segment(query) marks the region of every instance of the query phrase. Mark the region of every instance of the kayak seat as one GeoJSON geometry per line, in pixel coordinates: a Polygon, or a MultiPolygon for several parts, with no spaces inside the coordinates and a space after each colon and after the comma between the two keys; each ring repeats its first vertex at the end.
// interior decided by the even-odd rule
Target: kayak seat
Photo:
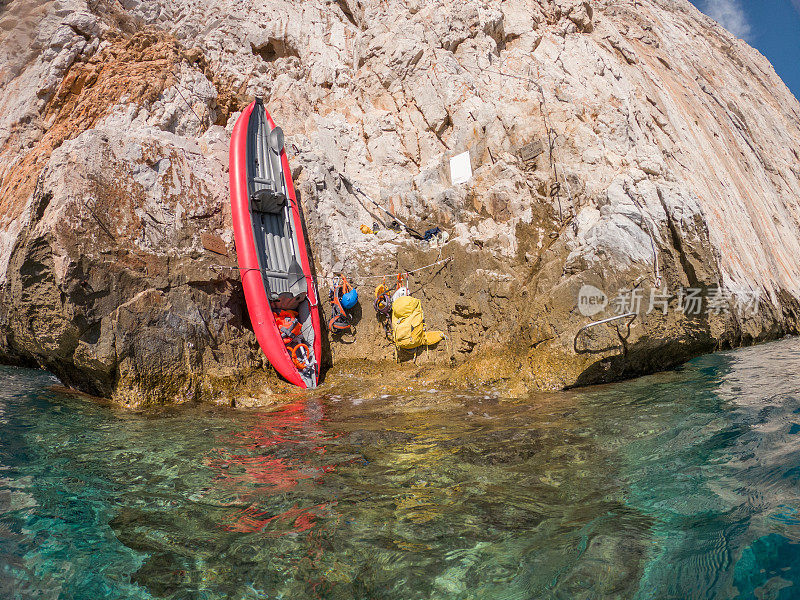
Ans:
{"type": "Polygon", "coordinates": [[[300,296],[295,296],[288,292],[284,292],[276,295],[273,293],[269,303],[274,311],[287,310],[297,310],[301,303],[306,299],[305,293],[300,296]]]}
{"type": "Polygon", "coordinates": [[[255,191],[251,197],[253,210],[264,213],[277,214],[281,212],[286,202],[286,196],[280,192],[276,193],[269,189],[261,189],[255,191]]]}
{"type": "Polygon", "coordinates": [[[283,310],[296,310],[299,305],[306,299],[308,290],[307,281],[300,266],[297,261],[293,261],[289,268],[288,273],[279,277],[271,277],[268,273],[268,280],[270,284],[270,302],[274,309],[283,310]]]}

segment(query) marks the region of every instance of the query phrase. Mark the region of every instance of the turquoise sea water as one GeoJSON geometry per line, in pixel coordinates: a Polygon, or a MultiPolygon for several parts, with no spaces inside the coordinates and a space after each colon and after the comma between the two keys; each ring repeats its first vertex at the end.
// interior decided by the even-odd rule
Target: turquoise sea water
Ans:
{"type": "Polygon", "coordinates": [[[800,340],[791,339],[764,346],[704,357],[679,370],[615,385],[512,402],[484,395],[446,395],[435,390],[376,400],[330,395],[304,399],[270,413],[184,407],[155,414],[132,414],[52,391],[55,380],[41,371],[0,368],[0,598],[127,599],[519,599],[548,598],[589,599],[800,598],[800,340]]]}

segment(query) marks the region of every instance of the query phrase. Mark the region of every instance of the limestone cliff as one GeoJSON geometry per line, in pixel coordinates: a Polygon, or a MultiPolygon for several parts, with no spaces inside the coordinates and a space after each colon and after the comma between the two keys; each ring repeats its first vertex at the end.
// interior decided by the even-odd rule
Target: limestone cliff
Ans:
{"type": "Polygon", "coordinates": [[[392,361],[394,352],[370,306],[375,273],[393,273],[452,257],[450,263],[412,276],[411,288],[425,303],[427,322],[449,332],[450,341],[418,359],[439,364],[427,376],[455,384],[505,384],[511,391],[588,384],[666,368],[702,352],[797,333],[800,284],[800,106],[763,56],[693,8],[687,0],[460,0],[259,0],[248,3],[194,0],[11,0],[0,13],[0,359],[49,368],[69,385],[130,404],[199,400],[223,403],[266,396],[282,386],[269,371],[250,330],[235,264],[227,186],[227,143],[237,113],[257,94],[284,130],[324,298],[329,275],[341,269],[360,285],[362,300],[355,339],[328,339],[326,349],[335,364],[362,369],[363,359],[392,361]],[[632,288],[644,301],[629,330],[625,320],[579,332],[590,321],[614,315],[609,309],[590,318],[578,312],[578,293],[589,284],[612,297],[632,288]],[[438,224],[451,235],[445,247],[436,248],[386,228],[367,236],[358,227],[386,220],[353,186],[353,182],[419,231],[438,224]],[[474,174],[466,184],[450,185],[448,158],[468,150],[474,174]],[[684,288],[698,288],[706,299],[698,315],[680,312],[684,288]],[[646,310],[652,292],[668,310],[646,310]],[[739,300],[761,294],[757,307],[739,300]]]}

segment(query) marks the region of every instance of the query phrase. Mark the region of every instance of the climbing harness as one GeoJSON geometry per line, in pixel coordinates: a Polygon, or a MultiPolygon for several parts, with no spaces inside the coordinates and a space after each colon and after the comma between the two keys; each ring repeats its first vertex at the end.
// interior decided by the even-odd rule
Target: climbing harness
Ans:
{"type": "Polygon", "coordinates": [[[394,303],[398,298],[409,295],[409,272],[396,274],[396,286],[393,292],[388,289],[386,285],[386,277],[384,276],[383,283],[376,288],[374,306],[378,320],[383,323],[387,337],[392,340],[391,322],[392,308],[394,303]]]}
{"type": "Polygon", "coordinates": [[[376,312],[376,317],[383,326],[385,335],[389,339],[391,339],[391,319],[392,301],[391,294],[385,291],[385,287],[381,284],[376,290],[376,298],[374,303],[374,307],[376,312]]]}
{"type": "Polygon", "coordinates": [[[328,328],[331,333],[341,332],[352,329],[352,317],[347,311],[348,308],[354,307],[357,301],[357,292],[352,287],[344,276],[342,275],[336,277],[333,285],[329,291],[329,296],[332,308],[332,316],[328,323],[328,328]]]}
{"type": "Polygon", "coordinates": [[[391,296],[387,293],[381,293],[379,292],[377,296],[374,304],[376,312],[377,312],[383,315],[389,315],[391,311],[391,296]]]}
{"type": "Polygon", "coordinates": [[[384,282],[376,287],[375,294],[374,308],[379,315],[388,316],[391,312],[391,308],[392,300],[391,295],[387,290],[385,283],[385,276],[384,278],[384,282]]]}

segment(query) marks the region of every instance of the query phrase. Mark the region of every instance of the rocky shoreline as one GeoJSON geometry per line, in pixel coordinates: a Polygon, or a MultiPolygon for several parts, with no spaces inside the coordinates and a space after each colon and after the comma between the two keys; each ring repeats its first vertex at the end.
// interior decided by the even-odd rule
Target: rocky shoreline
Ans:
{"type": "Polygon", "coordinates": [[[258,94],[284,129],[323,300],[331,274],[341,269],[358,285],[362,300],[355,339],[326,338],[331,387],[345,384],[349,375],[401,384],[406,377],[435,385],[492,385],[510,395],[606,382],[673,367],[701,353],[775,339],[800,330],[800,106],[763,56],[681,0],[490,2],[267,0],[233,8],[224,2],[111,0],[13,0],[0,18],[0,361],[49,368],[65,385],[130,406],[197,401],[240,406],[267,403],[294,392],[269,369],[249,325],[233,248],[227,173],[228,140],[237,113],[258,94]],[[404,272],[449,256],[450,262],[410,279],[431,327],[448,332],[448,342],[394,364],[394,351],[370,305],[377,274],[404,272]],[[383,227],[375,236],[362,233],[359,226],[384,220],[347,182],[357,182],[369,195],[420,231],[438,225],[451,236],[439,249],[383,227]],[[466,184],[450,184],[449,158],[468,150],[474,175],[466,184]],[[587,316],[578,302],[588,285],[605,295],[606,310],[587,316]],[[623,320],[581,331],[588,323],[616,315],[614,308],[639,308],[629,330],[623,320]],[[697,315],[685,310],[685,290],[698,290],[703,302],[697,315]]]}

